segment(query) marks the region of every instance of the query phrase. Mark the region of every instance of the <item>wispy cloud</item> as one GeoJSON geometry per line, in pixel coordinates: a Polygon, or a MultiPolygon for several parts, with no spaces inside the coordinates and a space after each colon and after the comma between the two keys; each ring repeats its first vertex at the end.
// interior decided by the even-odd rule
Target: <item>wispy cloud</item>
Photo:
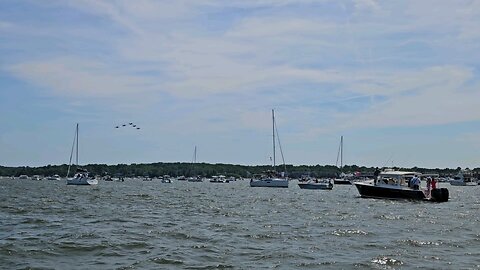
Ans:
{"type": "Polygon", "coordinates": [[[268,129],[269,108],[278,108],[288,140],[289,136],[309,141],[321,135],[368,128],[415,127],[430,125],[445,125],[480,120],[475,101],[479,99],[478,47],[480,36],[480,3],[476,1],[441,2],[435,1],[389,1],[359,0],[345,1],[273,0],[251,1],[108,1],[81,0],[73,1],[31,2],[20,12],[5,15],[0,22],[0,38],[6,41],[0,47],[3,57],[1,72],[34,86],[46,96],[86,102],[101,99],[103,106],[115,111],[130,107],[131,113],[154,122],[156,115],[170,115],[169,122],[162,125],[162,131],[188,126],[201,132],[212,130],[218,132],[241,129],[262,132],[268,129]]]}

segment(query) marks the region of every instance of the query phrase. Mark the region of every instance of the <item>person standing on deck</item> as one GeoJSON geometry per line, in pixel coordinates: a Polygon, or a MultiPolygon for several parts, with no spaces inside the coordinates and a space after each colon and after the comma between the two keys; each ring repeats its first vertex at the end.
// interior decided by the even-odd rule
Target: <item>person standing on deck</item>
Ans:
{"type": "Polygon", "coordinates": [[[430,195],[431,187],[432,178],[431,177],[427,177],[426,184],[427,182],[427,190],[426,188],[427,195],[430,195]]]}
{"type": "Polygon", "coordinates": [[[414,190],[419,190],[421,182],[420,178],[416,175],[411,179],[411,185],[414,190]]]}
{"type": "Polygon", "coordinates": [[[431,188],[432,190],[436,189],[436,181],[434,177],[432,177],[431,182],[431,188]]]}
{"type": "Polygon", "coordinates": [[[374,185],[376,185],[378,178],[378,177],[380,173],[380,171],[378,167],[377,166],[374,172],[374,185]]]}

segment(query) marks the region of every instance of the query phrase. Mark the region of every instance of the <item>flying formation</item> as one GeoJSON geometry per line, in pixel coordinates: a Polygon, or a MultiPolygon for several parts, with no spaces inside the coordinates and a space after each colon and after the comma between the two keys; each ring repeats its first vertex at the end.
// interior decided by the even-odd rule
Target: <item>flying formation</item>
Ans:
{"type": "Polygon", "coordinates": [[[137,125],[131,122],[127,123],[129,124],[124,124],[115,126],[116,129],[118,129],[122,127],[122,128],[125,127],[131,127],[135,129],[140,130],[140,127],[137,127],[137,125]]]}

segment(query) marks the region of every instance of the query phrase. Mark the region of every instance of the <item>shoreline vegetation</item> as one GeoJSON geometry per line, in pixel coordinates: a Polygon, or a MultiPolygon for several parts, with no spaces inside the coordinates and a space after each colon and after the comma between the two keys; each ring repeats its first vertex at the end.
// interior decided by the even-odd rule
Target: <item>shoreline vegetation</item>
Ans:
{"type": "MultiPolygon", "coordinates": [[[[247,177],[264,172],[272,169],[271,165],[240,165],[216,163],[196,163],[193,171],[192,163],[182,162],[172,162],[168,163],[158,162],[159,163],[131,164],[119,164],[115,165],[99,164],[91,164],[80,166],[95,175],[103,176],[107,175],[129,177],[141,176],[156,177],[167,175],[174,177],[183,176],[198,176],[209,177],[220,174],[228,176],[241,177],[247,177]]],[[[306,175],[314,177],[334,177],[340,175],[340,173],[358,173],[364,176],[371,176],[375,170],[375,167],[369,167],[353,165],[344,165],[342,169],[332,165],[287,165],[278,170],[282,171],[286,169],[286,175],[291,178],[297,178],[306,175]]],[[[58,174],[65,177],[68,167],[67,163],[60,165],[49,165],[38,167],[21,166],[17,167],[12,167],[0,166],[0,176],[10,176],[17,177],[21,175],[41,175],[46,176],[58,174]]],[[[414,167],[410,168],[390,167],[396,170],[411,171],[422,173],[433,173],[443,176],[450,176],[456,174],[462,168],[434,168],[436,169],[414,167]]],[[[480,168],[473,168],[472,171],[474,178],[480,176],[480,168]]]]}

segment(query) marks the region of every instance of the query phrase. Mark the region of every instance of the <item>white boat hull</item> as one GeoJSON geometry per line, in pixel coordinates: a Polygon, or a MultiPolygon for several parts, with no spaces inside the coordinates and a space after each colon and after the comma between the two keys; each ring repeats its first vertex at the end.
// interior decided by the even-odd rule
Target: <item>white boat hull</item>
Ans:
{"type": "Polygon", "coordinates": [[[250,186],[253,187],[271,187],[284,188],[288,188],[288,180],[286,179],[272,178],[268,178],[266,179],[252,179],[250,182],[250,186]]]}
{"type": "Polygon", "coordinates": [[[96,179],[90,179],[86,177],[75,177],[77,178],[67,179],[67,185],[96,185],[98,184],[98,180],[96,179]]]}
{"type": "Polygon", "coordinates": [[[451,182],[450,180],[450,185],[457,186],[474,186],[479,185],[475,182],[468,182],[452,180],[451,182]]]}

